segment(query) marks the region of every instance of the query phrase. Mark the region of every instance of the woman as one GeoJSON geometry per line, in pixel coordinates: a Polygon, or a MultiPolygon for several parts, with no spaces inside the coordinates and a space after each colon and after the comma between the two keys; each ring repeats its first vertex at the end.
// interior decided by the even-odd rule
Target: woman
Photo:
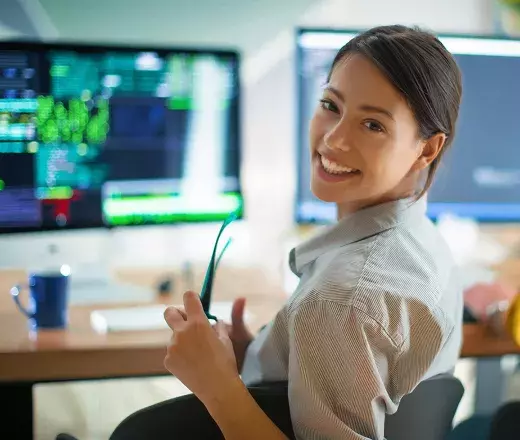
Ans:
{"type": "Polygon", "coordinates": [[[462,293],[456,282],[449,250],[425,214],[425,196],[446,149],[453,140],[461,96],[461,75],[453,57],[435,37],[423,31],[401,26],[388,26],[371,29],[347,43],[336,56],[310,126],[311,174],[312,190],[319,199],[338,205],[338,223],[290,252],[290,267],[301,279],[296,292],[268,326],[253,339],[242,322],[243,299],[235,304],[232,327],[219,323],[214,331],[204,314],[197,294],[185,293],[185,310],[168,308],[164,315],[173,332],[164,365],[199,398],[227,439],[284,439],[288,438],[254,401],[245,384],[263,381],[287,380],[291,417],[297,439],[384,439],[384,415],[396,412],[401,398],[426,378],[454,369],[461,345],[462,293]]]}

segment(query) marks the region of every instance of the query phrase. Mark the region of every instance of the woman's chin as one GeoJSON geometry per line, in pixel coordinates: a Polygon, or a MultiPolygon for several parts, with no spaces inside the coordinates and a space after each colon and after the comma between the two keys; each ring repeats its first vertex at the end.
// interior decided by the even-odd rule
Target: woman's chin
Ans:
{"type": "Polygon", "coordinates": [[[344,201],[345,195],[335,194],[335,191],[331,191],[331,189],[324,188],[320,185],[311,184],[311,190],[315,197],[324,202],[331,203],[338,203],[344,201]]]}
{"type": "Polygon", "coordinates": [[[327,175],[321,170],[317,170],[315,169],[311,175],[311,191],[320,201],[331,203],[348,203],[350,199],[357,200],[360,192],[360,183],[363,176],[358,173],[347,176],[339,176],[327,175]]]}
{"type": "Polygon", "coordinates": [[[323,196],[320,194],[318,194],[314,193],[315,197],[319,199],[320,201],[328,203],[338,203],[338,201],[336,198],[332,197],[323,196]]]}

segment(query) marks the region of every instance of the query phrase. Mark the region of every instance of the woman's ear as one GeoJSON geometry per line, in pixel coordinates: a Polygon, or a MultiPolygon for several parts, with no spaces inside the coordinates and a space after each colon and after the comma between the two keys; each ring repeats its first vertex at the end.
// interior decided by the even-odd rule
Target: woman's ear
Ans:
{"type": "Polygon", "coordinates": [[[422,142],[422,148],[418,157],[413,167],[416,171],[423,170],[427,168],[435,159],[440,153],[445,144],[447,137],[444,133],[437,133],[425,141],[422,142]]]}

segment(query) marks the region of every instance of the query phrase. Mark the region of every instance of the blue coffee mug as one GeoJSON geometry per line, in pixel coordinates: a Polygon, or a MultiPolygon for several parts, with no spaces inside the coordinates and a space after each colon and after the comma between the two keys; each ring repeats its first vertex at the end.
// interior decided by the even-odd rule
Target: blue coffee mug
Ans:
{"type": "Polygon", "coordinates": [[[29,298],[28,307],[26,308],[21,304],[20,295],[23,287],[19,285],[11,287],[11,294],[19,310],[29,318],[29,324],[32,329],[39,329],[66,328],[68,319],[68,297],[69,277],[60,273],[39,273],[29,275],[29,280],[27,288],[29,289],[29,298]]]}

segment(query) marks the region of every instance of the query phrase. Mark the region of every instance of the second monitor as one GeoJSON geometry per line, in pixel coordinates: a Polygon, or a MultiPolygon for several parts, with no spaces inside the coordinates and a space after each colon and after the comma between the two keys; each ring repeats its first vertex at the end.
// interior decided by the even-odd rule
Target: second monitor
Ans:
{"type": "Polygon", "coordinates": [[[238,53],[231,51],[207,50],[185,50],[13,42],[1,42],[0,50],[0,233],[197,221],[218,221],[242,205],[239,169],[240,163],[238,53]]]}
{"type": "MultiPolygon", "coordinates": [[[[520,163],[518,125],[520,107],[520,40],[445,35],[438,37],[448,50],[453,53],[462,73],[463,85],[463,95],[454,143],[443,160],[436,180],[428,194],[428,214],[433,220],[447,213],[484,222],[520,222],[520,163]]],[[[298,32],[298,146],[298,185],[296,207],[296,220],[300,223],[329,223],[336,219],[336,209],[334,204],[321,202],[314,197],[310,190],[308,134],[309,122],[318,103],[332,62],[336,53],[343,45],[356,36],[358,32],[303,29],[298,32]]]]}

